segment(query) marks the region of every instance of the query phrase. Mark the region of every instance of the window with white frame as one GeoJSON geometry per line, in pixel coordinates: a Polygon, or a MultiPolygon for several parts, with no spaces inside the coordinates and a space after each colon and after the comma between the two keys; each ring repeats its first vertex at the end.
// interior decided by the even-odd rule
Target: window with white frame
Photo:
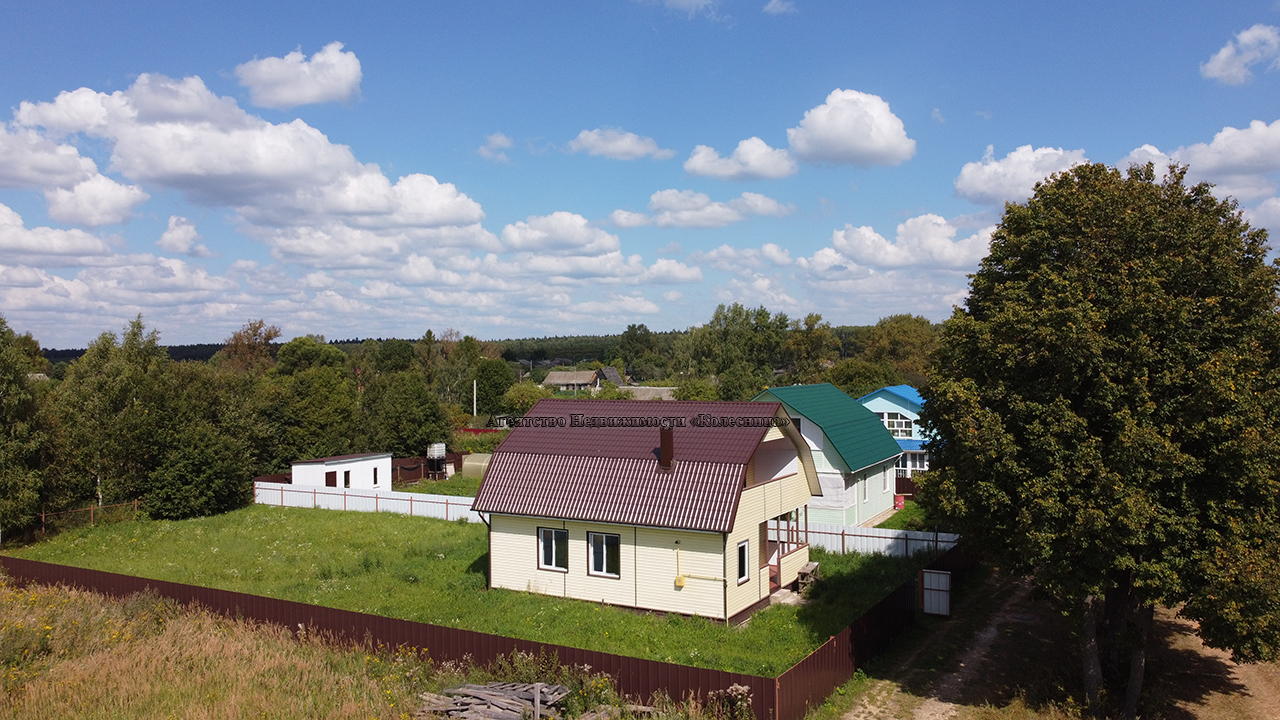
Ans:
{"type": "Polygon", "coordinates": [[[746,583],[749,579],[749,541],[745,540],[738,544],[737,549],[737,563],[738,567],[737,580],[739,584],[746,583]]]}
{"type": "Polygon", "coordinates": [[[566,529],[548,528],[538,528],[538,567],[542,569],[568,572],[568,533],[566,529]]]}
{"type": "Polygon", "coordinates": [[[912,438],[912,420],[906,416],[896,412],[883,412],[877,414],[890,432],[893,437],[912,438]]]}
{"type": "Polygon", "coordinates": [[[620,577],[620,535],[589,532],[587,536],[588,542],[588,562],[589,574],[615,578],[620,577]]]}
{"type": "Polygon", "coordinates": [[[889,472],[882,470],[881,474],[882,478],[882,492],[888,492],[890,488],[889,477],[889,472]]]}

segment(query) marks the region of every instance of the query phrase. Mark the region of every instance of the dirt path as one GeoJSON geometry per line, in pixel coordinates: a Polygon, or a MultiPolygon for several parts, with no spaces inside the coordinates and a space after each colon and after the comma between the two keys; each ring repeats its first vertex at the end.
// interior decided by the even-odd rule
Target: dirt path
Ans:
{"type": "MultiPolygon", "coordinates": [[[[987,660],[987,654],[999,635],[1001,626],[1016,621],[1016,609],[1028,598],[1030,587],[1026,582],[1013,583],[1008,596],[982,629],[970,641],[960,656],[958,668],[929,684],[924,699],[905,690],[904,685],[916,671],[914,666],[921,652],[938,642],[946,628],[942,625],[891,673],[890,677],[900,677],[900,682],[893,679],[874,680],[872,687],[857,705],[844,716],[843,720],[887,720],[893,718],[910,718],[914,720],[946,720],[956,715],[964,691],[977,677],[987,660]]],[[[989,592],[997,586],[990,580],[977,592],[989,592]]]]}
{"type": "Polygon", "coordinates": [[[1246,720],[1280,718],[1280,667],[1275,664],[1238,665],[1232,662],[1228,653],[1207,647],[1195,636],[1195,623],[1175,616],[1174,611],[1159,607],[1156,616],[1157,630],[1165,639],[1165,647],[1158,651],[1153,660],[1158,661],[1165,673],[1151,692],[1166,697],[1172,707],[1166,712],[1171,720],[1246,720]]]}
{"type": "Polygon", "coordinates": [[[958,712],[964,690],[976,680],[988,661],[988,654],[998,637],[1002,626],[1016,621],[1014,609],[1020,607],[1028,598],[1031,586],[1025,582],[1019,584],[988,623],[972,640],[961,656],[958,669],[944,676],[934,683],[929,697],[915,709],[912,715],[913,720],[947,720],[958,712]]]}
{"type": "MultiPolygon", "coordinates": [[[[1061,718],[1072,714],[1062,710],[1079,696],[1077,643],[1064,619],[1047,603],[1034,599],[1026,582],[993,577],[968,591],[970,598],[961,598],[955,618],[937,624],[926,636],[912,640],[914,647],[890,666],[876,672],[866,692],[841,720],[967,720],[971,718],[1061,718]],[[963,625],[965,614],[991,613],[967,629],[963,625]],[[1002,598],[993,608],[992,598],[1002,598]]],[[[1235,665],[1226,653],[1205,647],[1195,635],[1195,624],[1178,618],[1173,610],[1158,608],[1144,701],[1147,715],[1167,720],[1280,720],[1280,664],[1235,665]]]]}

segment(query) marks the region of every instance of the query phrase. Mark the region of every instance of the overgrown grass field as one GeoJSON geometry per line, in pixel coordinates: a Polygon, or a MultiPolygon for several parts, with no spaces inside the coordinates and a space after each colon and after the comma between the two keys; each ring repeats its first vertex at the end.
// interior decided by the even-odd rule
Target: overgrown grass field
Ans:
{"type": "Polygon", "coordinates": [[[807,606],[773,606],[754,615],[747,627],[731,628],[700,618],[643,613],[587,602],[498,589],[486,590],[487,546],[485,525],[385,514],[255,506],[218,516],[184,521],[138,521],[72,530],[37,544],[7,552],[19,557],[243,592],[544,642],[764,676],[776,676],[813,650],[914,573],[920,562],[879,556],[834,555],[813,549],[813,558],[821,563],[823,579],[807,606]]]}

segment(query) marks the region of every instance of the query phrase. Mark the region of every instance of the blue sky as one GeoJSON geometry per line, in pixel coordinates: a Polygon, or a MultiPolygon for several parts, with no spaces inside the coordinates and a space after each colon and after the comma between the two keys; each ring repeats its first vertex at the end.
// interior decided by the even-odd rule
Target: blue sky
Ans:
{"type": "Polygon", "coordinates": [[[718,303],[737,301],[799,316],[815,311],[834,324],[863,324],[904,311],[941,321],[962,298],[1004,201],[1026,199],[1035,181],[1078,162],[1180,161],[1236,199],[1253,223],[1280,231],[1280,4],[1248,3],[896,4],[762,0],[602,0],[594,2],[344,4],[46,4],[10,10],[0,32],[0,95],[9,108],[0,137],[0,314],[50,347],[76,347],[140,314],[169,343],[218,342],[249,319],[263,318],[292,335],[415,337],[450,327],[485,338],[620,331],[631,322],[667,330],[704,322],[718,303]]]}

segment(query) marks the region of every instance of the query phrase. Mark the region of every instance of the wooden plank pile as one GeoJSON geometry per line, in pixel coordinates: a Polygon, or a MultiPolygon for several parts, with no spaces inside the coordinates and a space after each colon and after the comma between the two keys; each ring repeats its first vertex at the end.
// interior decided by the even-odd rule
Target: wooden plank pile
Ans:
{"type": "Polygon", "coordinates": [[[424,703],[414,717],[423,718],[435,716],[464,720],[561,720],[562,714],[555,705],[570,692],[565,686],[540,683],[526,684],[491,682],[484,685],[467,684],[444,690],[442,695],[424,693],[421,697],[424,703]]]}

